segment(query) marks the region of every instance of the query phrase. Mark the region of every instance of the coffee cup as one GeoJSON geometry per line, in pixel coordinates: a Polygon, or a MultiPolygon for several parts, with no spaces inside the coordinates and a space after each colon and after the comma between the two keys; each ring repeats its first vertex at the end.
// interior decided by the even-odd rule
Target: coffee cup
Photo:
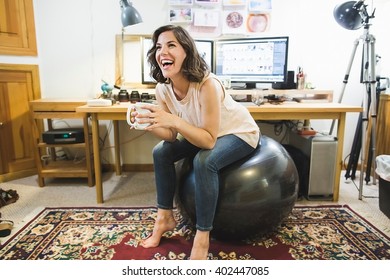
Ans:
{"type": "Polygon", "coordinates": [[[128,125],[129,125],[133,128],[134,128],[138,130],[142,130],[149,126],[151,124],[149,123],[140,123],[138,122],[140,118],[133,116],[132,115],[133,112],[137,112],[139,114],[146,114],[150,113],[150,110],[142,108],[142,106],[146,105],[150,105],[150,103],[142,102],[136,102],[135,104],[131,104],[128,108],[126,117],[128,125]]]}

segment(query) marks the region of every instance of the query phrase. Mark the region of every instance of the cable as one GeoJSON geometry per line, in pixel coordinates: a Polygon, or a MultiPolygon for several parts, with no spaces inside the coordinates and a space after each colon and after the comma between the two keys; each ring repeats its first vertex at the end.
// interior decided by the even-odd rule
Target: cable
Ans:
{"type": "MultiPolygon", "coordinates": [[[[122,145],[123,145],[131,142],[145,135],[148,132],[143,132],[143,133],[135,137],[125,141],[119,144],[122,145]]],[[[102,148],[102,150],[105,150],[115,148],[115,146],[110,146],[102,148]]]]}

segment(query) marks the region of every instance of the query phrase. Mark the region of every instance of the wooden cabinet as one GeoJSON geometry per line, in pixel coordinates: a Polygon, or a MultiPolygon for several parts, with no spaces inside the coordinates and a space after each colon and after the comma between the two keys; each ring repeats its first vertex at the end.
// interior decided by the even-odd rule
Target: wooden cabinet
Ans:
{"type": "Polygon", "coordinates": [[[390,155],[390,117],[389,119],[390,113],[390,94],[381,94],[379,100],[379,105],[377,117],[377,121],[376,148],[376,155],[390,155]]]}
{"type": "Polygon", "coordinates": [[[15,55],[36,56],[37,54],[36,38],[33,7],[33,0],[0,0],[0,54],[15,55]]]}
{"type": "Polygon", "coordinates": [[[41,187],[45,186],[44,178],[87,178],[88,186],[94,186],[93,160],[92,156],[91,135],[88,123],[88,114],[76,112],[76,108],[87,103],[84,101],[58,100],[56,99],[42,99],[29,102],[34,126],[33,135],[35,146],[36,163],[38,171],[38,182],[41,187]],[[67,120],[69,119],[77,119],[82,120],[82,127],[84,134],[84,143],[60,143],[48,144],[42,141],[42,132],[46,130],[53,130],[53,120],[67,120]],[[84,153],[84,159],[78,159],[72,158],[60,160],[57,156],[56,149],[64,146],[68,149],[81,149],[84,153]]]}
{"type": "Polygon", "coordinates": [[[35,159],[33,149],[31,118],[29,108],[29,102],[40,97],[40,92],[38,66],[34,65],[26,65],[0,64],[0,182],[7,181],[32,175],[36,173],[35,159]]]}

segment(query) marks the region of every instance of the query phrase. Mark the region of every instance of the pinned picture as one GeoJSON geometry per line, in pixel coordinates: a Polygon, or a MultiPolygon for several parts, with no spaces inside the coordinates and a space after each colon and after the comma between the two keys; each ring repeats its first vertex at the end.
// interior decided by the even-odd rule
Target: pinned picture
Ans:
{"type": "Polygon", "coordinates": [[[246,23],[247,31],[251,33],[260,33],[268,31],[268,30],[270,23],[270,14],[264,13],[261,13],[257,14],[250,14],[248,15],[246,23]]]}
{"type": "Polygon", "coordinates": [[[241,34],[246,32],[246,23],[245,25],[247,15],[245,10],[225,10],[223,14],[222,32],[225,34],[241,34]]]}
{"type": "Polygon", "coordinates": [[[218,10],[208,9],[194,9],[193,14],[193,22],[194,26],[216,27],[218,26],[219,22],[219,12],[218,10]]]}
{"type": "Polygon", "coordinates": [[[170,9],[169,12],[169,21],[172,22],[192,22],[193,17],[191,8],[182,8],[178,9],[170,9]]]}
{"type": "Polygon", "coordinates": [[[272,0],[248,0],[248,11],[253,12],[270,12],[272,9],[272,0]]]}
{"type": "Polygon", "coordinates": [[[223,0],[223,5],[226,6],[245,6],[247,1],[248,0],[223,0]]]}
{"type": "Polygon", "coordinates": [[[193,0],[169,0],[169,5],[174,6],[189,6],[193,4],[193,0]]]}
{"type": "Polygon", "coordinates": [[[219,3],[221,1],[219,0],[196,0],[195,3],[199,5],[215,5],[219,3]]]}

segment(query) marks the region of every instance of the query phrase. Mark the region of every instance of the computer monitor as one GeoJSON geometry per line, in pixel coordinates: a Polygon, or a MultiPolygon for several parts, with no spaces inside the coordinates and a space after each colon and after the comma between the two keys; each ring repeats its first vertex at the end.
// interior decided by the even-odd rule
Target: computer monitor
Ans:
{"type": "Polygon", "coordinates": [[[151,38],[149,37],[143,37],[141,38],[142,46],[141,48],[142,52],[141,56],[142,62],[142,69],[141,73],[142,77],[142,84],[156,84],[156,82],[150,75],[150,66],[147,60],[147,53],[151,47],[153,42],[151,38]]]}
{"type": "MultiPolygon", "coordinates": [[[[142,37],[142,72],[141,70],[142,76],[142,84],[156,84],[156,82],[150,75],[150,66],[147,60],[147,53],[152,45],[152,39],[149,37],[142,37]]],[[[212,40],[206,40],[194,39],[195,43],[199,53],[203,58],[209,67],[212,72],[213,70],[213,52],[214,46],[212,40]]]]}
{"type": "Polygon", "coordinates": [[[213,73],[213,58],[214,52],[213,54],[214,45],[214,41],[210,40],[204,40],[196,39],[194,40],[198,51],[200,55],[205,61],[209,67],[209,68],[213,73]]]}
{"type": "Polygon", "coordinates": [[[285,35],[284,37],[252,38],[241,38],[218,40],[214,42],[215,46],[214,65],[214,73],[218,76],[224,79],[230,79],[233,88],[238,85],[243,88],[255,88],[257,83],[267,83],[271,84],[277,82],[286,82],[287,78],[288,46],[289,38],[285,35]]]}

